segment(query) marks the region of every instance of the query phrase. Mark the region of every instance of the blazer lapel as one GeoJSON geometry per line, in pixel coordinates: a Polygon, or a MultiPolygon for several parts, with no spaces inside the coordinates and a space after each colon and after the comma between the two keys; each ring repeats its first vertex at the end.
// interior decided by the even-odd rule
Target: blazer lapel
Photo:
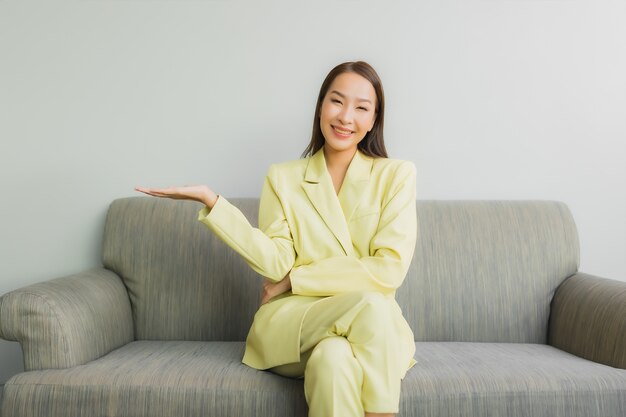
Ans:
{"type": "Polygon", "coordinates": [[[342,207],[346,221],[349,223],[355,211],[361,204],[363,194],[369,184],[373,162],[373,158],[364,154],[357,150],[349,166],[338,196],[339,201],[342,207]]]}
{"type": "Polygon", "coordinates": [[[351,239],[343,213],[342,207],[341,207],[333,186],[332,179],[327,169],[322,147],[315,154],[311,156],[307,165],[305,176],[302,186],[307,196],[329,229],[335,236],[347,255],[353,253],[351,239]]]}
{"type": "Polygon", "coordinates": [[[359,203],[365,189],[369,182],[372,163],[372,158],[357,150],[349,166],[338,196],[335,191],[326,163],[322,147],[316,153],[309,158],[302,187],[312,204],[320,215],[329,229],[337,239],[348,256],[354,255],[352,242],[348,227],[348,223],[359,203]]]}

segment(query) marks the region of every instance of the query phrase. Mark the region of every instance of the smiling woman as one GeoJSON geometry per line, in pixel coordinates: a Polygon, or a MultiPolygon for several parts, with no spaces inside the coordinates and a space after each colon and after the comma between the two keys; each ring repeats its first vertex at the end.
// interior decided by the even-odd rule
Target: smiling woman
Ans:
{"type": "MultiPolygon", "coordinates": [[[[357,148],[365,154],[374,157],[387,157],[383,135],[385,100],[381,81],[374,69],[368,64],[362,61],[341,64],[332,69],[321,86],[315,111],[312,136],[311,142],[302,154],[303,157],[314,154],[317,150],[327,145],[329,154],[343,151],[347,151],[341,159],[347,167],[345,154],[351,156],[357,148]],[[336,139],[349,139],[346,143],[336,139]]],[[[334,165],[334,157],[330,156],[329,164],[334,165]]]]}
{"type": "Polygon", "coordinates": [[[362,102],[371,102],[376,100],[376,94],[372,85],[367,79],[355,73],[347,72],[336,77],[331,86],[332,91],[325,95],[320,112],[320,124],[323,134],[326,139],[327,153],[353,155],[358,144],[373,127],[376,119],[376,113],[373,107],[362,102]]]}
{"type": "Polygon", "coordinates": [[[242,362],[251,367],[289,377],[302,378],[310,417],[390,416],[399,411],[401,380],[416,363],[414,335],[394,297],[405,277],[415,249],[417,228],[416,205],[416,167],[411,161],[387,158],[383,139],[384,97],[381,81],[372,67],[363,61],[342,63],[331,70],[321,86],[315,110],[311,140],[300,159],[270,165],[261,192],[258,228],[253,228],[241,211],[222,196],[203,185],[154,189],[139,187],[135,189],[152,196],[200,201],[205,204],[197,218],[242,257],[264,280],[261,302],[250,329],[242,362]]]}

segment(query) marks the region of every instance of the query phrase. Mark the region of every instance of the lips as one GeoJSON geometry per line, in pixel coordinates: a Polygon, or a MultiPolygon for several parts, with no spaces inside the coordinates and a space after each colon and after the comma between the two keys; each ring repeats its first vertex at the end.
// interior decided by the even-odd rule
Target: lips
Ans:
{"type": "Polygon", "coordinates": [[[336,133],[341,136],[348,136],[355,132],[350,130],[345,130],[331,125],[333,129],[335,132],[336,133]]]}

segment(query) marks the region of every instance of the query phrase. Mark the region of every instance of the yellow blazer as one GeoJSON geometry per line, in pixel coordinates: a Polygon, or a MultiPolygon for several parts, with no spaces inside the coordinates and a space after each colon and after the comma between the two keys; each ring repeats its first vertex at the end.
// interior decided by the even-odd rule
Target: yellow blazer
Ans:
{"type": "Polygon", "coordinates": [[[241,211],[221,195],[211,210],[206,206],[198,213],[198,219],[245,259],[252,269],[275,283],[290,273],[292,290],[273,298],[257,311],[246,341],[246,349],[242,362],[257,369],[266,369],[283,364],[300,361],[300,330],[303,318],[310,306],[327,296],[353,291],[377,291],[387,296],[396,315],[397,330],[404,341],[408,371],[417,362],[413,357],[415,349],[414,336],[394,297],[396,289],[403,283],[415,249],[417,228],[416,203],[416,169],[413,163],[405,160],[370,157],[357,150],[349,166],[338,195],[327,168],[322,148],[310,157],[271,165],[265,178],[260,199],[258,228],[252,227],[241,211]]]}

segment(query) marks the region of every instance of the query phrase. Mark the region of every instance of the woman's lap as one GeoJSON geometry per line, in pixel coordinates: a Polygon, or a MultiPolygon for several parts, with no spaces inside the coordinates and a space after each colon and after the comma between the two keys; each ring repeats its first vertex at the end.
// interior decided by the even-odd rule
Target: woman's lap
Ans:
{"type": "Polygon", "coordinates": [[[309,358],[313,351],[320,341],[326,338],[345,334],[363,304],[374,302],[379,308],[384,308],[390,302],[382,294],[373,292],[354,292],[329,296],[317,303],[309,309],[302,322],[300,339],[301,357],[300,362],[284,364],[268,369],[270,371],[280,375],[295,378],[302,378],[309,358]]]}

